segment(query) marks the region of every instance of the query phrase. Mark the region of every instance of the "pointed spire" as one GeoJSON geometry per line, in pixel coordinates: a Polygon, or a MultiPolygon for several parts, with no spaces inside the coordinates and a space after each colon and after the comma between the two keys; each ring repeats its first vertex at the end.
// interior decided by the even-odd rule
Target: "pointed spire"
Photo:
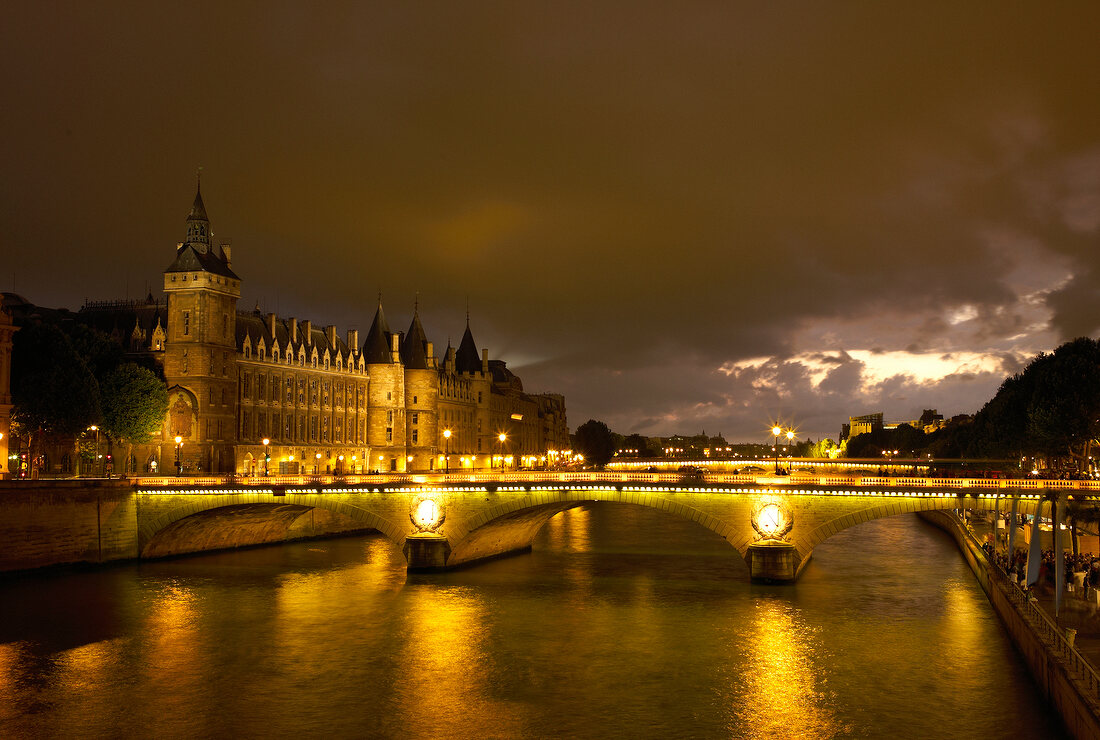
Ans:
{"type": "Polygon", "coordinates": [[[185,245],[194,245],[197,250],[201,252],[210,251],[211,239],[209,220],[201,194],[201,167],[197,177],[196,194],[190,212],[186,220],[187,226],[185,245]]]}
{"type": "Polygon", "coordinates": [[[427,369],[427,341],[426,336],[418,316],[418,312],[414,308],[414,317],[407,333],[401,345],[400,352],[402,361],[406,369],[427,369]]]}
{"type": "Polygon", "coordinates": [[[464,334],[456,354],[456,371],[459,373],[477,373],[481,371],[482,365],[478,352],[469,324],[469,314],[467,310],[467,323],[464,334]]]}
{"type": "Polygon", "coordinates": [[[377,311],[363,346],[364,360],[367,364],[388,364],[392,362],[389,340],[390,332],[384,314],[381,302],[381,294],[379,294],[379,303],[377,311]]]}

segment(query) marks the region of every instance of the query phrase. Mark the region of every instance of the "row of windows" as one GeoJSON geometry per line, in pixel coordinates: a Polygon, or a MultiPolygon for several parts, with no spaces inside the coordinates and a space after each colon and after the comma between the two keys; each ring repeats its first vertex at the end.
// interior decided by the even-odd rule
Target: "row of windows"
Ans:
{"type": "Polygon", "coordinates": [[[294,441],[359,443],[365,439],[365,421],[361,420],[357,423],[353,420],[347,420],[347,439],[344,439],[344,419],[339,416],[333,418],[328,415],[299,415],[257,412],[254,417],[255,425],[253,429],[253,414],[246,410],[241,415],[241,438],[258,441],[263,438],[290,443],[294,441]]]}

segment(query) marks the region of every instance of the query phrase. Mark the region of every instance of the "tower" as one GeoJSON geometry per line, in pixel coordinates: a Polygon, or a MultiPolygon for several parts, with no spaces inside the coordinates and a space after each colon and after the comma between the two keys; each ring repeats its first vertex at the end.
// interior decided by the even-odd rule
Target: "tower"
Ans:
{"type": "Polygon", "coordinates": [[[235,343],[236,303],[240,296],[240,279],[231,268],[230,252],[227,245],[215,247],[209,221],[201,194],[201,187],[197,186],[195,198],[186,220],[186,238],[177,247],[175,258],[164,274],[164,288],[166,296],[167,334],[165,342],[164,369],[169,391],[169,411],[164,443],[173,446],[178,435],[181,439],[180,457],[187,470],[217,472],[232,471],[234,462],[233,447],[236,442],[237,380],[235,343]]]}
{"type": "Polygon", "coordinates": [[[435,466],[438,447],[438,375],[432,342],[428,341],[418,315],[418,308],[414,308],[414,315],[408,331],[401,344],[400,355],[404,368],[405,414],[406,424],[405,437],[407,449],[406,457],[410,470],[432,470],[435,466]]]}
{"type": "Polygon", "coordinates": [[[407,467],[405,441],[404,370],[400,356],[400,334],[390,333],[380,299],[378,308],[363,347],[363,353],[369,378],[367,413],[368,470],[382,472],[405,471],[407,467]]]}

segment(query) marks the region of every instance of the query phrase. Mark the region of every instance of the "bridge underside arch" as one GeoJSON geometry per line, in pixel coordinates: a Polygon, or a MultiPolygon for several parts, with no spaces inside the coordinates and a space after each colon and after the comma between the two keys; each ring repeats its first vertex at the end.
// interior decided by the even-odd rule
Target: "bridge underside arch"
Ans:
{"type": "Polygon", "coordinates": [[[528,550],[540,529],[554,516],[566,510],[587,504],[606,503],[638,505],[654,509],[694,522],[716,533],[728,542],[743,559],[749,542],[743,527],[739,528],[731,522],[739,520],[742,507],[747,517],[748,504],[727,498],[725,500],[732,508],[729,518],[718,518],[699,509],[674,501],[656,492],[603,490],[589,491],[576,489],[561,492],[551,500],[536,497],[492,507],[448,534],[452,550],[447,562],[448,567],[464,564],[509,553],[528,550]]]}
{"type": "MultiPolygon", "coordinates": [[[[1012,498],[1007,496],[998,497],[988,496],[977,497],[967,496],[947,497],[913,497],[886,499],[878,498],[867,500],[864,506],[854,505],[843,515],[817,526],[810,531],[794,538],[794,544],[800,553],[809,553],[819,544],[841,531],[871,520],[924,511],[948,511],[959,508],[984,511],[999,511],[1002,515],[1011,512],[1012,498]]],[[[1016,514],[1034,516],[1038,510],[1040,498],[1017,498],[1016,514]]],[[[1049,504],[1045,504],[1044,515],[1049,517],[1049,504]]],[[[798,516],[796,512],[796,526],[798,516]]]]}
{"type": "Polygon", "coordinates": [[[139,556],[146,559],[283,542],[302,538],[364,531],[376,528],[369,522],[337,512],[297,503],[239,503],[212,508],[180,516],[149,535],[140,550],[139,556]]]}
{"type": "Polygon", "coordinates": [[[554,516],[566,510],[582,505],[583,502],[561,502],[539,505],[506,513],[492,519],[468,533],[466,537],[456,544],[452,543],[452,550],[447,565],[453,566],[528,549],[539,530],[554,516]]]}

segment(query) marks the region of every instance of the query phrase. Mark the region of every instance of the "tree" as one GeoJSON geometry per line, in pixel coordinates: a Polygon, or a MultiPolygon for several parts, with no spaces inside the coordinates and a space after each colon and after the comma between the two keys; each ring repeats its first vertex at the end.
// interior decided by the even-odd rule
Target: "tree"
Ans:
{"type": "Polygon", "coordinates": [[[1022,372],[1006,379],[994,397],[976,415],[965,446],[968,455],[976,457],[1004,456],[1017,458],[1026,453],[1040,453],[1051,465],[1058,458],[1075,458],[1082,467],[1086,464],[1092,446],[1100,434],[1100,342],[1087,338],[1080,338],[1059,346],[1052,354],[1038,354],[1022,372]]]}
{"type": "Polygon", "coordinates": [[[131,458],[133,445],[148,441],[159,429],[166,415],[168,407],[168,395],[164,383],[151,371],[134,363],[127,362],[108,372],[101,383],[103,418],[102,428],[111,442],[124,442],[127,446],[127,467],[131,458]]]}
{"type": "MultiPolygon", "coordinates": [[[[84,360],[74,348],[64,332],[51,324],[30,324],[16,333],[13,341],[12,374],[11,382],[13,402],[12,419],[27,437],[32,457],[36,457],[45,435],[55,435],[75,439],[91,425],[99,422],[101,415],[98,383],[84,360]]],[[[74,444],[74,457],[80,459],[74,444]]]]}
{"type": "Polygon", "coordinates": [[[1060,346],[1042,363],[1028,407],[1028,435],[1037,447],[1051,457],[1067,456],[1076,460],[1081,469],[1086,468],[1091,446],[1100,434],[1100,342],[1087,338],[1080,338],[1060,346]]]}
{"type": "Polygon", "coordinates": [[[630,449],[637,450],[636,457],[643,458],[655,456],[650,449],[648,441],[644,436],[637,434],[631,434],[626,437],[623,444],[625,448],[630,449]]]}
{"type": "Polygon", "coordinates": [[[616,448],[613,434],[605,423],[590,419],[579,427],[574,435],[574,447],[584,455],[586,461],[601,469],[613,458],[616,448]]]}

